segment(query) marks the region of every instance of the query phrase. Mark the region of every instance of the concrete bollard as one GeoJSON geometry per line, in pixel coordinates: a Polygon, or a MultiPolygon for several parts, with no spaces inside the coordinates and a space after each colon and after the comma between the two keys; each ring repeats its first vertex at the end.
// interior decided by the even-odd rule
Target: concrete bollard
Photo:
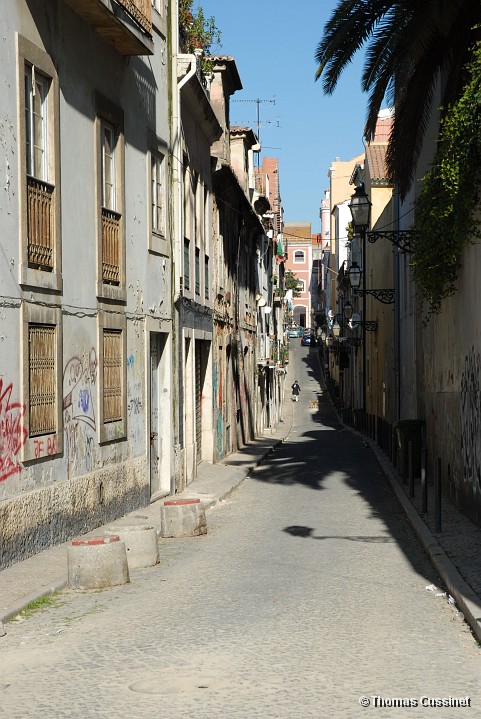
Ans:
{"type": "Polygon", "coordinates": [[[161,513],[161,536],[165,538],[172,537],[180,537],[199,536],[207,533],[207,526],[206,522],[205,509],[198,498],[196,499],[173,500],[165,501],[160,509],[161,513]]]}
{"type": "Polygon", "coordinates": [[[107,534],[118,535],[125,544],[129,570],[133,569],[153,566],[159,563],[159,554],[156,529],[149,525],[119,525],[108,529],[107,534]]]}
{"type": "Polygon", "coordinates": [[[68,570],[68,586],[72,589],[90,589],[105,588],[124,584],[130,582],[125,543],[117,535],[109,535],[73,540],[68,548],[67,554],[68,570]]]}

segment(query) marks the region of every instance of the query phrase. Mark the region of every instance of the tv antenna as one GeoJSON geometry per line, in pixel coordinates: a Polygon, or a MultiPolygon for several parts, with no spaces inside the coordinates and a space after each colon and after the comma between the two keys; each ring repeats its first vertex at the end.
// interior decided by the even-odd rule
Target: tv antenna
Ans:
{"type": "MultiPolygon", "coordinates": [[[[260,99],[258,98],[254,100],[233,100],[233,102],[248,103],[256,103],[257,107],[257,137],[260,144],[260,131],[261,127],[260,114],[260,108],[261,104],[266,103],[271,103],[275,105],[276,101],[276,98],[270,99],[260,99]]],[[[278,127],[279,125],[277,120],[278,127]]]]}

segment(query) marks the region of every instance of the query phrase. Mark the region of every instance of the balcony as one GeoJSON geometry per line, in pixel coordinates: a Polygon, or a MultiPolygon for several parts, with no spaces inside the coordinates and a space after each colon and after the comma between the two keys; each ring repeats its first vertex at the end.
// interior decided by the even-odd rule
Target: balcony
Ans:
{"type": "Polygon", "coordinates": [[[93,27],[104,40],[113,46],[121,54],[126,56],[137,55],[153,55],[152,24],[152,13],[151,0],[64,0],[83,20],[93,27]]]}

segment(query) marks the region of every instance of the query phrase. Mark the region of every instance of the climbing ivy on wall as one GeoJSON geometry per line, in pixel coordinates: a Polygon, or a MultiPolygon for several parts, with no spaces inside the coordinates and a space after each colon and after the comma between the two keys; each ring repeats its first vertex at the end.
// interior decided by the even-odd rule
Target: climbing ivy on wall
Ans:
{"type": "Polygon", "coordinates": [[[481,43],[475,47],[472,62],[468,69],[470,78],[460,99],[446,110],[442,116],[437,150],[433,165],[425,177],[422,191],[416,203],[415,228],[419,233],[416,237],[412,259],[414,277],[426,304],[426,321],[434,314],[439,313],[443,300],[456,292],[456,284],[463,248],[481,237],[481,227],[479,207],[481,180],[481,43]]]}

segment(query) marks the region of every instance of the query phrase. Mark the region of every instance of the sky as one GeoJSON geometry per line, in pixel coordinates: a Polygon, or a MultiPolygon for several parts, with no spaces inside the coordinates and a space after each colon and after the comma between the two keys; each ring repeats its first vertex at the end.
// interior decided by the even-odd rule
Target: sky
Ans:
{"type": "Polygon", "coordinates": [[[201,5],[207,17],[213,16],[222,35],[220,48],[212,48],[213,53],[234,56],[244,89],[231,96],[231,124],[249,126],[257,132],[257,99],[264,100],[259,106],[260,127],[261,156],[278,157],[281,195],[285,222],[311,221],[312,233],[320,232],[319,208],[325,191],[329,186],[328,172],[331,162],[337,159],[347,160],[364,151],[362,137],[368,98],[360,89],[363,59],[359,54],[342,76],[333,95],[325,96],[322,90],[322,80],[315,82],[316,63],[314,55],[325,25],[337,4],[337,0],[300,0],[296,3],[285,0],[199,0],[194,7],[201,5]]]}

